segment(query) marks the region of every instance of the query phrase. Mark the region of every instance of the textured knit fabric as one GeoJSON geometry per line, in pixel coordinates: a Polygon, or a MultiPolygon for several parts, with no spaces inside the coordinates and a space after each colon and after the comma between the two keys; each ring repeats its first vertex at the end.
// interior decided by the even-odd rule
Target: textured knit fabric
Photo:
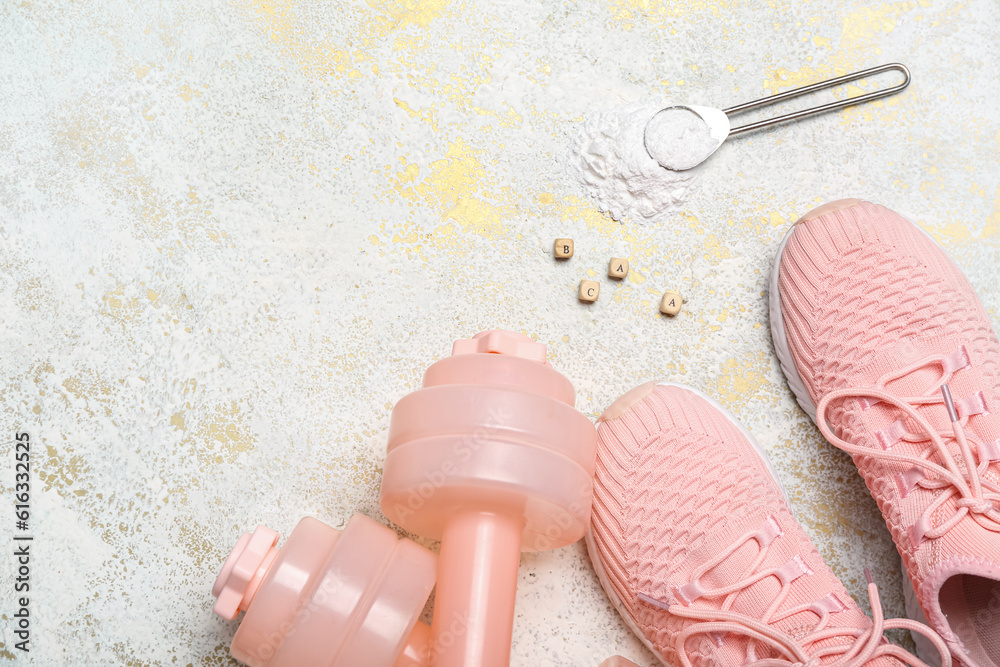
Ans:
{"type": "MultiPolygon", "coordinates": [[[[726,414],[695,393],[675,386],[650,385],[647,391],[629,393],[626,410],[615,404],[600,418],[590,548],[603,583],[623,615],[668,665],[680,665],[676,641],[682,630],[699,621],[680,618],[661,607],[682,597],[684,588],[694,580],[696,570],[756,530],[768,533],[765,558],[753,571],[763,571],[793,562],[805,564],[810,572],[787,584],[787,595],[772,617],[804,604],[826,604],[837,610],[828,616],[828,623],[852,633],[872,626],[795,521],[775,479],[752,443],[726,414]]],[[[733,633],[721,637],[693,638],[685,646],[693,666],[738,667],[747,661],[748,639],[733,633]]],[[[724,587],[747,577],[754,562],[765,548],[759,540],[749,540],[717,565],[700,574],[699,585],[707,589],[724,587]]],[[[769,576],[737,593],[730,609],[758,620],[783,589],[777,577],[769,576]]],[[[805,611],[774,622],[773,627],[798,639],[813,630],[819,620],[815,612],[805,611]]],[[[721,607],[722,598],[693,600],[689,607],[721,607]]],[[[854,636],[824,640],[811,647],[852,644],[854,636]]],[[[899,664],[893,657],[880,657],[869,664],[887,667],[899,664]]],[[[769,649],[756,647],[756,658],[773,657],[769,649]]]]}
{"type": "MultiPolygon", "coordinates": [[[[814,404],[834,395],[863,394],[873,388],[898,398],[926,396],[929,402],[941,396],[939,385],[946,381],[963,416],[964,430],[976,453],[971,461],[962,460],[944,401],[918,405],[913,410],[940,432],[964,475],[970,465],[979,467],[985,485],[1000,485],[1000,461],[990,462],[1000,436],[1000,347],[988,317],[964,275],[928,236],[898,214],[872,203],[862,202],[800,221],[791,234],[780,259],[778,281],[782,318],[793,363],[814,404]]],[[[901,434],[921,431],[914,417],[886,400],[828,399],[825,413],[818,417],[851,452],[885,518],[928,620],[963,662],[989,667],[1000,667],[1000,532],[992,531],[988,520],[977,521],[969,514],[941,536],[922,538],[926,530],[945,525],[960,510],[955,496],[934,509],[932,504],[955,490],[917,485],[925,471],[888,459],[886,453],[928,457],[929,440],[901,438],[901,434]],[[983,595],[967,595],[966,576],[977,577],[983,595]]],[[[928,458],[940,464],[943,459],[932,452],[928,458]]]]}

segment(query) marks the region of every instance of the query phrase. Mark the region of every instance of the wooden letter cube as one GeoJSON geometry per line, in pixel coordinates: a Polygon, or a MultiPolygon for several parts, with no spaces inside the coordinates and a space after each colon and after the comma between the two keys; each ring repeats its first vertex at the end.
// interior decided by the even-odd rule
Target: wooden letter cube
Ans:
{"type": "Polygon", "coordinates": [[[579,287],[578,297],[580,301],[588,303],[594,302],[598,299],[600,290],[600,285],[598,282],[590,280],[582,280],[579,287]]]}
{"type": "Polygon", "coordinates": [[[612,258],[610,261],[608,271],[608,276],[614,279],[621,280],[628,276],[629,268],[629,263],[627,259],[619,258],[612,258]]]}
{"type": "Polygon", "coordinates": [[[672,291],[666,291],[662,297],[659,308],[660,312],[669,316],[675,316],[680,312],[683,301],[682,295],[672,291]]]}
{"type": "Polygon", "coordinates": [[[568,259],[572,257],[574,253],[574,244],[572,239],[566,238],[557,238],[554,243],[554,254],[556,259],[568,259]]]}

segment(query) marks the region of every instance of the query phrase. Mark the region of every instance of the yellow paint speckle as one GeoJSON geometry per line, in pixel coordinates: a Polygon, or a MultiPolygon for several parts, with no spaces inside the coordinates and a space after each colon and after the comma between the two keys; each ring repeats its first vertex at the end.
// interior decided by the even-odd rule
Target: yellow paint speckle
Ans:
{"type": "Polygon", "coordinates": [[[187,84],[185,84],[180,87],[180,97],[186,101],[191,101],[195,97],[201,95],[200,91],[198,91],[192,88],[187,84]]]}
{"type": "Polygon", "coordinates": [[[177,430],[181,430],[185,429],[185,422],[184,417],[182,412],[179,412],[172,415],[170,422],[173,427],[177,430]]]}
{"type": "Polygon", "coordinates": [[[769,357],[762,351],[747,354],[739,358],[731,358],[727,360],[722,369],[716,384],[717,394],[725,405],[737,406],[746,402],[766,388],[769,357]]]}

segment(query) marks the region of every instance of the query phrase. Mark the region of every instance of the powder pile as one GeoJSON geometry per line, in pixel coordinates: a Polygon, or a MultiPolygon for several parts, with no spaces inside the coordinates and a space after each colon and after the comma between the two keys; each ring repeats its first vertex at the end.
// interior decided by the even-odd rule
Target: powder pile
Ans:
{"type": "Polygon", "coordinates": [[[663,107],[640,103],[634,103],[603,112],[588,119],[577,132],[568,161],[568,167],[579,179],[600,210],[621,222],[629,220],[642,224],[653,224],[664,220],[683,209],[686,202],[697,191],[700,180],[699,170],[678,172],[664,169],[648,154],[642,138],[648,121],[663,107]]]}
{"type": "Polygon", "coordinates": [[[654,115],[645,130],[645,146],[652,157],[665,169],[680,170],[688,170],[700,164],[712,154],[720,143],[711,134],[711,127],[696,113],[683,107],[670,107],[654,115]]]}

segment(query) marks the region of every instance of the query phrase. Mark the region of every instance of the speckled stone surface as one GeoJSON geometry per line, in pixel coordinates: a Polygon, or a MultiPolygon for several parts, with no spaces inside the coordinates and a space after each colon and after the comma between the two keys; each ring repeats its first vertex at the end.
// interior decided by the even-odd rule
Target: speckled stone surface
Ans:
{"type": "MultiPolygon", "coordinates": [[[[1000,304],[996,275],[1000,251],[1000,8],[993,0],[876,2],[644,0],[545,3],[450,1],[56,3],[25,0],[0,5],[0,377],[5,455],[0,481],[4,501],[0,657],[38,665],[225,665],[236,624],[211,615],[213,577],[239,535],[262,522],[284,535],[306,514],[340,527],[356,511],[382,521],[378,493],[390,409],[458,339],[492,327],[521,331],[548,345],[550,362],[576,384],[579,408],[593,418],[628,388],[655,378],[688,383],[716,397],[740,417],[768,450],[804,525],[854,596],[865,605],[862,568],[873,568],[889,616],[903,614],[899,561],[879,515],[847,456],[825,443],[786,389],[770,344],[765,295],[772,254],[791,220],[819,203],[843,197],[871,198],[912,218],[944,246],[967,273],[994,319],[1000,304]],[[566,163],[575,131],[593,115],[630,102],[684,102],[722,107],[891,60],[909,65],[914,81],[906,92],[881,102],[735,138],[710,159],[682,211],[652,223],[603,215],[566,163]],[[31,653],[17,651],[13,631],[13,436],[19,430],[32,437],[31,653]],[[668,287],[685,295],[685,308],[675,320],[657,313],[658,296],[668,287]],[[601,299],[589,306],[576,301],[577,284],[586,277],[601,281],[601,299]],[[559,264],[550,256],[555,237],[573,237],[577,254],[559,264]],[[632,273],[620,283],[605,277],[610,256],[628,258],[632,273]]],[[[522,557],[512,659],[515,667],[594,666],[616,652],[645,666],[657,663],[615,614],[580,545],[522,557]]],[[[872,90],[880,81],[860,81],[842,94],[872,90]]]]}

